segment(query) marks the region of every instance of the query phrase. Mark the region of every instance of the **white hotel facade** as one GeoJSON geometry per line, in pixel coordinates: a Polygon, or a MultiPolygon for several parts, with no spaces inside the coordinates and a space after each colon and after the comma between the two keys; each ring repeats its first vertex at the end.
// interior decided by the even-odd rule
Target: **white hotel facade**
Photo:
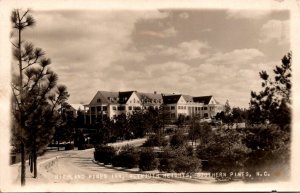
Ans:
{"type": "Polygon", "coordinates": [[[155,109],[164,108],[164,111],[168,116],[171,120],[175,120],[181,115],[193,117],[197,116],[201,118],[210,118],[214,117],[217,113],[223,111],[223,106],[216,101],[213,96],[202,96],[194,97],[189,95],[175,94],[159,94],[155,92],[153,93],[145,93],[134,91],[115,92],[103,91],[98,91],[88,105],[84,105],[84,120],[85,124],[94,124],[99,116],[107,116],[111,119],[119,115],[124,114],[128,116],[134,112],[132,111],[146,110],[150,107],[153,107],[155,109]]]}

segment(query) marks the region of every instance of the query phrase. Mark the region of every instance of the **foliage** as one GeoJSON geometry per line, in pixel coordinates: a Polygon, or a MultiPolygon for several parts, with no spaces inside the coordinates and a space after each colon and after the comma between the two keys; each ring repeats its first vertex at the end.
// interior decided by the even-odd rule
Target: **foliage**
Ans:
{"type": "Polygon", "coordinates": [[[156,134],[157,135],[154,135],[150,136],[147,140],[143,145],[145,147],[163,146],[167,146],[168,145],[168,141],[164,138],[156,134]]]}
{"type": "Polygon", "coordinates": [[[112,164],[113,160],[113,158],[114,158],[116,154],[116,150],[113,147],[104,145],[98,145],[96,146],[95,147],[94,158],[97,162],[98,161],[107,165],[108,164],[112,164]]]}
{"type": "Polygon", "coordinates": [[[110,140],[110,139],[113,134],[112,132],[113,128],[113,121],[106,115],[102,115],[97,118],[95,127],[96,131],[96,135],[95,133],[93,140],[93,143],[98,144],[107,144],[110,140]]]}
{"type": "Polygon", "coordinates": [[[175,149],[172,149],[166,148],[162,154],[160,159],[160,163],[158,167],[159,171],[168,172],[176,172],[181,173],[179,172],[189,173],[193,173],[198,172],[201,168],[201,161],[197,158],[194,156],[194,152],[193,147],[189,146],[187,147],[183,147],[175,149]]]}
{"type": "Polygon", "coordinates": [[[126,139],[129,135],[130,137],[130,131],[128,125],[129,125],[128,120],[125,114],[120,114],[122,115],[117,116],[114,121],[115,122],[113,128],[113,135],[120,137],[122,139],[126,139]]]}
{"type": "Polygon", "coordinates": [[[146,115],[149,114],[141,111],[134,111],[131,115],[129,119],[129,126],[130,130],[135,138],[139,138],[144,137],[146,133],[151,127],[151,123],[149,117],[146,115]]]}
{"type": "Polygon", "coordinates": [[[245,136],[241,133],[236,130],[230,129],[223,129],[214,133],[212,140],[205,144],[200,144],[197,148],[197,157],[202,160],[208,160],[208,170],[211,172],[222,172],[243,171],[244,165],[247,155],[250,151],[242,142],[245,136]]]}
{"type": "Polygon", "coordinates": [[[192,156],[179,156],[181,157],[177,157],[174,161],[175,164],[174,171],[178,173],[187,173],[191,174],[200,171],[201,167],[201,163],[200,159],[197,158],[192,156]]]}
{"type": "Polygon", "coordinates": [[[205,123],[192,122],[192,125],[191,125],[189,130],[188,137],[192,142],[196,142],[199,139],[201,143],[207,143],[207,141],[211,140],[212,130],[211,126],[208,123],[204,122],[205,123]]]}
{"type": "Polygon", "coordinates": [[[74,145],[72,144],[66,144],[65,146],[65,150],[73,150],[74,149],[74,145]]]}
{"type": "Polygon", "coordinates": [[[112,161],[113,166],[118,167],[130,168],[134,168],[134,167],[138,166],[139,162],[139,153],[134,147],[128,146],[113,158],[113,163],[112,161]]]}
{"type": "Polygon", "coordinates": [[[289,178],[290,148],[290,138],[289,129],[287,125],[283,130],[280,126],[274,125],[268,125],[263,127],[251,127],[243,130],[246,134],[247,138],[244,138],[243,141],[247,147],[252,150],[248,155],[245,165],[249,171],[251,171],[254,177],[256,171],[267,171],[273,178],[276,177],[283,179],[289,178]]]}
{"type": "Polygon", "coordinates": [[[139,167],[141,171],[149,171],[157,169],[158,165],[158,161],[155,154],[151,148],[144,148],[146,149],[142,149],[141,153],[140,151],[139,167]]]}
{"type": "Polygon", "coordinates": [[[287,124],[290,124],[291,120],[290,110],[291,98],[290,100],[291,90],[291,69],[292,55],[293,54],[289,53],[283,57],[281,61],[282,64],[279,66],[275,66],[274,73],[274,79],[270,78],[269,74],[265,71],[260,72],[259,74],[262,81],[262,88],[263,90],[258,93],[252,91],[251,96],[249,116],[251,123],[264,123],[267,121],[280,125],[282,127],[287,124]]]}
{"type": "Polygon", "coordinates": [[[187,143],[187,139],[185,135],[184,135],[180,132],[178,132],[172,136],[170,140],[170,143],[171,147],[176,148],[182,147],[183,146],[187,143]]]}
{"type": "Polygon", "coordinates": [[[163,157],[165,158],[161,158],[159,161],[159,163],[158,170],[161,172],[169,172],[169,173],[174,171],[175,165],[175,160],[171,158],[163,157]]]}
{"type": "Polygon", "coordinates": [[[13,73],[11,85],[13,93],[12,110],[14,123],[12,127],[13,141],[13,145],[20,145],[22,161],[21,166],[21,184],[25,186],[25,163],[26,151],[30,153],[30,163],[35,167],[31,167],[31,172],[34,168],[34,177],[37,177],[37,158],[38,152],[42,151],[47,146],[54,134],[54,130],[57,126],[56,124],[60,118],[60,114],[57,109],[69,96],[66,87],[62,85],[57,85],[58,76],[49,67],[51,60],[45,57],[45,52],[40,48],[35,48],[33,44],[22,39],[24,30],[35,25],[35,19],[29,14],[29,10],[23,12],[20,10],[14,10],[11,16],[11,20],[13,29],[12,34],[13,56],[17,65],[13,66],[13,73]]]}

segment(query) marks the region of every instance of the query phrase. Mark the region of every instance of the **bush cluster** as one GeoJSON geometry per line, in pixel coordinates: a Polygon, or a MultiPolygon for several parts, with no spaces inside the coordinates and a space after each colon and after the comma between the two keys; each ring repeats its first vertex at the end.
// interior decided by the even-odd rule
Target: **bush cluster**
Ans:
{"type": "Polygon", "coordinates": [[[74,145],[72,144],[66,144],[65,146],[65,150],[73,150],[74,149],[74,145]]]}
{"type": "Polygon", "coordinates": [[[158,136],[160,135],[152,135],[152,137],[151,135],[143,145],[144,147],[148,147],[163,146],[167,146],[168,144],[168,140],[164,139],[165,138],[158,136]]]}
{"type": "Polygon", "coordinates": [[[149,171],[157,169],[159,163],[157,157],[156,159],[156,155],[151,148],[145,148],[140,152],[139,169],[142,171],[149,171]]]}
{"type": "Polygon", "coordinates": [[[118,154],[113,158],[112,165],[115,167],[119,167],[130,168],[128,169],[138,166],[139,160],[139,153],[132,147],[126,147],[125,149],[118,154]]]}
{"type": "Polygon", "coordinates": [[[96,161],[106,164],[112,164],[114,158],[116,154],[116,150],[113,147],[104,145],[99,145],[95,147],[94,158],[96,161]]]}
{"type": "Polygon", "coordinates": [[[139,152],[133,147],[128,146],[118,153],[116,151],[113,147],[104,145],[99,145],[95,147],[94,158],[95,160],[105,164],[111,164],[115,167],[134,168],[138,166],[141,171],[149,171],[157,169],[160,171],[165,172],[191,173],[194,173],[199,171],[201,167],[201,160],[192,155],[193,153],[191,148],[187,147],[180,148],[176,149],[167,148],[160,154],[160,158],[158,158],[157,153],[154,152],[152,148],[148,147],[144,148],[139,152]]]}
{"type": "Polygon", "coordinates": [[[187,173],[193,173],[198,172],[201,168],[201,160],[197,158],[193,155],[194,153],[192,148],[190,147],[181,147],[183,148],[173,149],[165,149],[161,156],[159,163],[158,170],[162,172],[168,172],[187,173]]]}
{"type": "Polygon", "coordinates": [[[94,145],[92,144],[82,144],[78,145],[78,150],[83,150],[87,149],[94,148],[94,145]]]}
{"type": "Polygon", "coordinates": [[[170,146],[174,148],[178,148],[184,146],[187,142],[187,137],[181,133],[179,132],[178,132],[172,136],[170,140],[170,146]]]}

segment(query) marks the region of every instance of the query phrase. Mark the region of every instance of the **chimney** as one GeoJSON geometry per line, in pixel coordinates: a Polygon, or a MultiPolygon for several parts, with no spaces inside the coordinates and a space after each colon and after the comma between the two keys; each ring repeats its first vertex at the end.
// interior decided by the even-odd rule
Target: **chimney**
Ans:
{"type": "Polygon", "coordinates": [[[154,94],[157,94],[156,90],[155,92],[154,90],[154,94]]]}

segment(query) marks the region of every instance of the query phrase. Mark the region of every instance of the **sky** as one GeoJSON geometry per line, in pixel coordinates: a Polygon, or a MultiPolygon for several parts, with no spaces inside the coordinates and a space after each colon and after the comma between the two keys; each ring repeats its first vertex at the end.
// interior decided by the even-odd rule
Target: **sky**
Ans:
{"type": "Polygon", "coordinates": [[[217,101],[224,105],[227,99],[231,106],[247,108],[249,104],[251,90],[257,91],[261,90],[260,70],[266,70],[272,74],[272,69],[279,64],[281,59],[290,49],[289,11],[253,10],[175,9],[164,9],[160,10],[89,10],[43,11],[33,10],[32,14],[36,21],[36,26],[24,32],[24,38],[45,51],[47,56],[52,60],[51,69],[59,75],[59,83],[66,85],[70,94],[69,103],[77,103],[88,104],[98,90],[113,91],[119,91],[136,90],[141,92],[180,93],[195,96],[213,95],[217,101]]]}

